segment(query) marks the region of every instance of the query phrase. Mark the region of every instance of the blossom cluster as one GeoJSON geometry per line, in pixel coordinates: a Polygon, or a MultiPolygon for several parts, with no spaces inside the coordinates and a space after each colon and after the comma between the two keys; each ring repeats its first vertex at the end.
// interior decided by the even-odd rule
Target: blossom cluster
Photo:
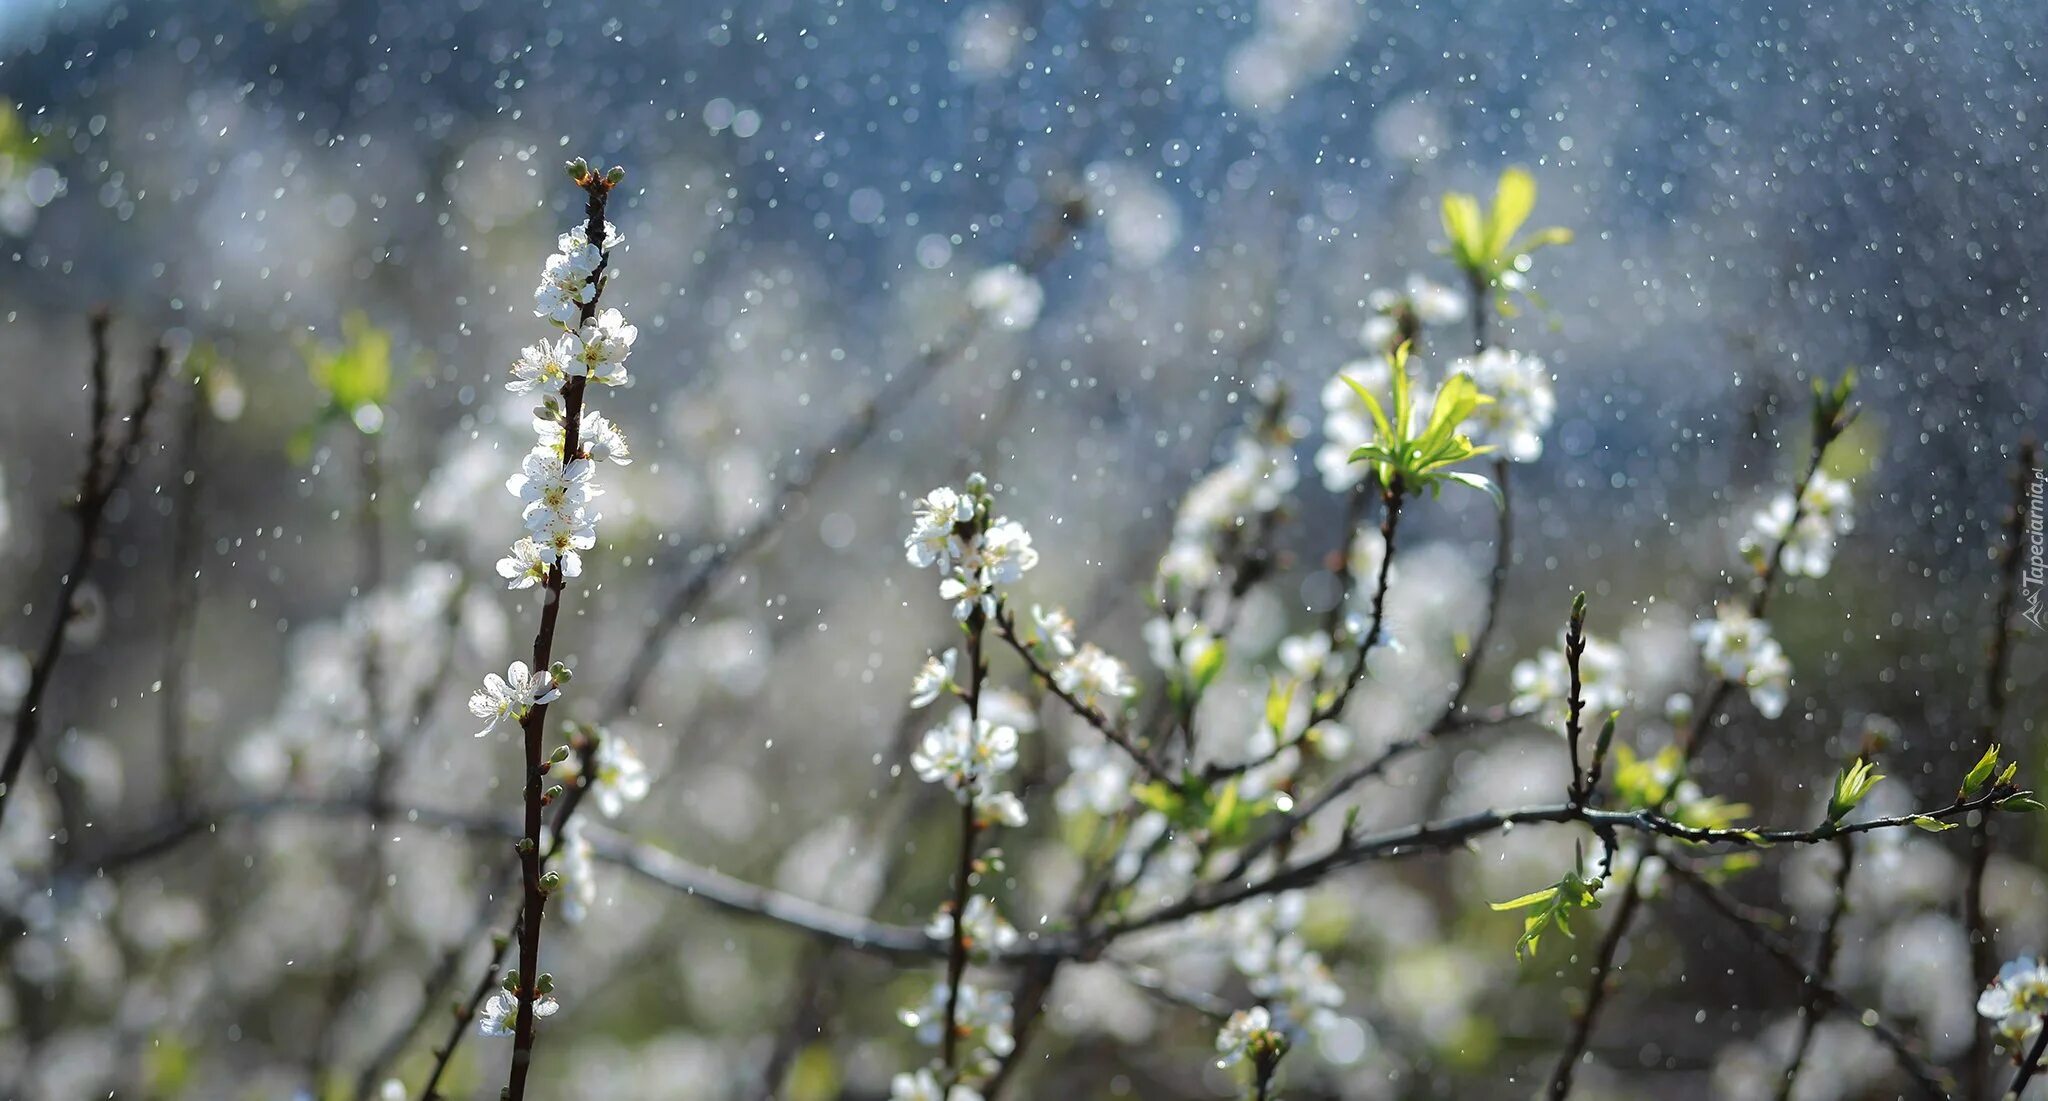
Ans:
{"type": "Polygon", "coordinates": [[[1773,636],[1770,623],[1751,614],[1745,607],[1735,603],[1724,603],[1717,608],[1715,618],[1694,624],[1693,636],[1701,645],[1703,663],[1711,674],[1744,687],[1758,711],[1768,718],[1778,718],[1787,704],[1792,665],[1781,646],[1773,636]]]}
{"type": "Polygon", "coordinates": [[[954,603],[954,618],[965,622],[978,613],[986,619],[995,616],[999,590],[1020,580],[1039,561],[1029,533],[1018,522],[989,515],[992,500],[986,480],[978,474],[971,476],[964,493],[951,487],[938,487],[914,504],[912,529],[905,540],[906,558],[914,566],[936,569],[941,575],[940,596],[954,603]]]}
{"type": "MultiPolygon", "coordinates": [[[[961,651],[952,648],[928,659],[912,679],[911,704],[922,709],[949,695],[960,698],[945,720],[925,733],[910,760],[918,779],[945,787],[971,814],[963,845],[971,855],[978,833],[996,826],[1021,827],[1029,820],[1021,799],[1001,784],[1019,761],[1020,729],[1032,726],[1027,709],[1015,706],[1004,693],[984,692],[980,668],[961,669],[961,651]]],[[[982,632],[1003,613],[1005,591],[1038,562],[1028,532],[1017,522],[994,516],[992,491],[978,473],[961,489],[940,486],[916,501],[905,545],[908,562],[943,574],[939,592],[975,643],[968,652],[970,663],[978,660],[982,632]]],[[[935,1058],[930,1065],[896,1075],[891,1084],[891,1101],[979,1101],[981,1095],[969,1082],[989,1077],[1014,1049],[1011,1004],[1007,992],[977,985],[961,974],[938,980],[925,1000],[898,1013],[920,1044],[965,1052],[956,1064],[935,1058]]],[[[962,885],[958,909],[950,902],[936,912],[925,929],[931,939],[959,947],[968,959],[985,959],[1015,947],[1020,935],[989,896],[971,892],[971,883],[962,885]]],[[[1100,694],[1119,687],[1092,656],[1064,676],[1075,688],[1100,694]]],[[[1040,614],[1041,630],[1053,630],[1069,650],[1063,671],[1080,655],[1058,615],[1040,614]]]]}
{"type": "Polygon", "coordinates": [[[1781,493],[1753,516],[1751,530],[1745,534],[1739,546],[1744,557],[1754,563],[1762,563],[1773,545],[1782,544],[1779,567],[1792,576],[1824,577],[1831,567],[1837,542],[1854,528],[1853,496],[1847,483],[1822,471],[1815,471],[1797,498],[1790,492],[1781,493]]]}
{"type": "MultiPolygon", "coordinates": [[[[630,386],[626,363],[638,334],[616,308],[598,308],[598,297],[615,271],[611,259],[624,246],[620,232],[593,212],[591,222],[574,226],[559,236],[556,251],[546,259],[534,297],[534,314],[554,326],[555,334],[525,348],[516,357],[506,389],[515,394],[541,393],[533,422],[534,442],[504,486],[519,501],[524,532],[495,567],[512,591],[541,587],[549,601],[558,600],[566,580],[582,575],[581,553],[595,548],[599,515],[592,504],[604,494],[595,477],[599,463],[629,464],[630,446],[616,425],[584,403],[589,385],[630,386]]],[[[571,674],[560,661],[542,670],[514,660],[503,677],[491,673],[468,701],[472,714],[484,721],[481,737],[506,724],[525,724],[534,710],[559,698],[571,674]]],[[[572,820],[557,838],[546,834],[526,841],[562,858],[550,887],[566,920],[579,921],[597,898],[589,844],[572,820]]],[[[596,740],[589,754],[591,795],[609,818],[646,793],[646,772],[624,743],[595,730],[584,736],[596,740]]],[[[477,1026],[486,1035],[509,1035],[518,1009],[520,984],[509,973],[504,986],[482,1005],[477,1026]]],[[[573,747],[564,747],[546,762],[530,761],[529,766],[573,781],[583,764],[573,747]]],[[[550,975],[532,978],[536,1018],[557,1012],[550,975]]],[[[622,174],[616,168],[607,180],[585,185],[609,187],[622,174]]],[[[587,172],[579,161],[571,171],[587,172]]]]}
{"type": "Polygon", "coordinates": [[[1995,1022],[1997,1033],[2005,1044],[2016,1052],[2028,1051],[2048,1018],[2048,962],[2031,957],[2020,957],[2005,964],[1990,985],[1982,992],[1976,1004],[1978,1014],[1995,1022]]]}

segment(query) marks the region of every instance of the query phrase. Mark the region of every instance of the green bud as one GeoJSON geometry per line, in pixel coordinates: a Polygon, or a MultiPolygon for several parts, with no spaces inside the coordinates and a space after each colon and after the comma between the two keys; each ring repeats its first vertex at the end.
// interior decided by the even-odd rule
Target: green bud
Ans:
{"type": "Polygon", "coordinates": [[[520,838],[515,844],[515,850],[523,856],[529,854],[534,851],[534,842],[528,838],[520,838]]]}
{"type": "Polygon", "coordinates": [[[590,169],[584,158],[577,157],[567,162],[565,167],[570,178],[574,181],[580,183],[584,181],[590,174],[590,169]]]}
{"type": "Polygon", "coordinates": [[[1987,748],[1984,754],[1968,773],[1960,791],[1966,796],[1972,794],[1984,785],[1999,764],[2000,746],[1993,744],[1987,748]]]}
{"type": "Polygon", "coordinates": [[[515,968],[508,968],[504,973],[501,979],[501,987],[505,992],[517,993],[519,985],[519,971],[515,968]]]}
{"type": "Polygon", "coordinates": [[[540,879],[540,887],[543,893],[551,894],[560,888],[562,881],[560,873],[556,871],[549,871],[540,879]]]}
{"type": "Polygon", "coordinates": [[[537,992],[543,995],[550,994],[554,991],[554,981],[551,973],[542,972],[537,983],[537,992]]]}
{"type": "Polygon", "coordinates": [[[543,798],[544,802],[551,803],[561,798],[564,789],[561,785],[557,784],[549,787],[543,794],[543,798]]]}
{"type": "Polygon", "coordinates": [[[626,174],[625,169],[621,166],[612,166],[605,175],[605,183],[610,186],[615,186],[622,182],[626,174]]]}
{"type": "Polygon", "coordinates": [[[567,760],[571,754],[571,750],[567,745],[557,747],[548,760],[550,764],[559,764],[567,760]]]}
{"type": "Polygon", "coordinates": [[[562,662],[557,661],[551,664],[549,671],[551,677],[557,686],[566,686],[571,680],[574,672],[562,662]]]}

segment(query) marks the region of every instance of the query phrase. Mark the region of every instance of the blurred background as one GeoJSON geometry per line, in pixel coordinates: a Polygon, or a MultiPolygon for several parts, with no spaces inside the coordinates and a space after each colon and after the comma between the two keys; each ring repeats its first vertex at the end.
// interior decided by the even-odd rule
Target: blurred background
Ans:
{"type": "MultiPolygon", "coordinates": [[[[911,497],[986,470],[1045,557],[1025,588],[1137,666],[1150,578],[1187,487],[1230,452],[1262,378],[1285,386],[1303,481],[1279,537],[1284,569],[1248,606],[1214,724],[1257,712],[1274,643],[1326,589],[1342,508],[1314,476],[1324,382],[1360,348],[1371,295],[1418,272],[1448,282],[1436,201],[1526,165],[1542,189],[1534,221],[1577,232],[1530,273],[1547,306],[1501,323],[1496,339],[1550,364],[1559,405],[1541,460],[1515,470],[1517,536],[1507,598],[1473,701],[1504,702],[1511,665],[1553,642],[1573,590],[1593,591],[1595,631],[1624,643],[1647,745],[1664,697],[1693,679],[1685,629],[1732,584],[1747,518],[1806,458],[1808,379],[1858,367],[1866,413],[1837,462],[1855,485],[1856,527],[1826,579],[1797,581],[1773,615],[1795,668],[1791,707],[1774,723],[1743,707],[1704,763],[1708,786],[1771,821],[1807,820],[1838,760],[1880,719],[1899,810],[1946,800],[1981,715],[1995,548],[2017,440],[2038,429],[2044,382],[2042,8],[1953,4],[1259,2],[1154,6],[1113,0],[752,4],[14,0],[0,5],[0,547],[6,647],[32,651],[77,536],[65,508],[84,464],[89,313],[109,309],[116,393],[126,397],[160,336],[209,379],[162,389],[142,463],[118,494],[17,807],[0,833],[0,899],[13,916],[0,1018],[0,1092],[26,1098],[347,1096],[377,1066],[416,1089],[447,1015],[383,1059],[451,945],[469,944],[454,985],[474,984],[504,844],[430,822],[296,814],[227,819],[143,852],[160,827],[258,796],[351,797],[374,775],[395,806],[500,816],[517,802],[512,743],[474,739],[465,693],[525,646],[532,610],[490,574],[517,524],[499,486],[525,445],[527,405],[502,392],[511,356],[546,330],[530,313],[534,272],[581,207],[559,164],[574,154],[630,171],[611,212],[629,242],[607,299],[639,326],[634,388],[605,395],[637,458],[609,479],[604,540],[570,594],[562,641],[579,673],[567,717],[611,720],[653,770],[653,793],[612,825],[705,868],[913,926],[945,892],[950,813],[902,770],[904,686],[950,622],[900,547],[911,497]],[[308,366],[336,356],[387,360],[392,382],[371,423],[330,416],[308,366]],[[1028,263],[1044,293],[1035,325],[976,323],[968,283],[1004,262],[1028,263]],[[378,641],[400,757],[382,774],[354,684],[362,638],[378,641]]],[[[567,1008],[541,1035],[546,1097],[876,1098],[917,1055],[893,1013],[927,988],[931,969],[837,951],[616,871],[585,921],[546,940],[567,1008]]],[[[1563,832],[1343,876],[1312,898],[1312,931],[1347,988],[1347,1042],[1288,1063],[1291,1098],[1525,1097],[1555,1057],[1576,944],[1516,965],[1513,921],[1481,905],[1550,882],[1572,846],[1563,832]]],[[[1579,1097],[1768,1097],[1801,995],[1732,932],[1674,898],[1634,938],[1579,1097]]],[[[1843,985],[1945,1058],[1978,1026],[1956,905],[1960,847],[1920,836],[1873,853],[1842,952],[1843,985]]],[[[1140,992],[1107,967],[1066,972],[1012,1096],[1195,1098],[1239,1095],[1212,1055],[1213,1021],[1140,992]]],[[[1511,727],[1434,752],[1357,800],[1385,821],[1555,797],[1566,776],[1554,733],[1511,727]]],[[[1392,621],[1409,639],[1452,638],[1477,623],[1495,524],[1478,495],[1417,506],[1392,621]]],[[[2038,826],[2004,825],[1991,879],[2001,959],[2048,945],[2038,826]]],[[[1823,1028],[1801,1099],[1895,1097],[1885,1056],[1849,1022],[1823,1028]]],[[[1450,665],[1416,658],[1415,675],[1367,685],[1348,718],[1367,740],[1400,737],[1442,700],[1450,665]]],[[[1077,873],[1052,814],[1009,844],[1013,914],[1051,909],[1077,873]]],[[[1826,854],[1775,854],[1736,890],[1811,921],[1827,907],[1826,854]]],[[[2022,637],[2004,738],[2038,771],[2041,648],[2022,637]]],[[[446,1095],[496,1096],[506,1042],[465,1038],[446,1095]]],[[[1232,996],[1214,961],[1188,959],[1182,978],[1232,996]]],[[[1031,757],[1057,781],[1063,725],[1031,757]]]]}

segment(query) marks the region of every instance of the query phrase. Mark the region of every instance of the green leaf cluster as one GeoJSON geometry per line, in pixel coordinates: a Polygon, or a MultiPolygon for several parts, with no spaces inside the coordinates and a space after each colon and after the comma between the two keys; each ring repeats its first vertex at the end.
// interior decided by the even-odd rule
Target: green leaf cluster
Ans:
{"type": "Polygon", "coordinates": [[[1363,402],[1374,423],[1377,438],[1352,452],[1351,462],[1370,462],[1381,484],[1437,495],[1446,481],[1486,491],[1500,507],[1505,505],[1499,488],[1484,476],[1451,468],[1494,449],[1475,444],[1459,429],[1476,411],[1495,400],[1480,391],[1468,374],[1453,374],[1436,393],[1425,416],[1419,406],[1408,367],[1409,349],[1404,343],[1392,354],[1392,393],[1387,404],[1350,376],[1340,376],[1363,402]]]}
{"type": "Polygon", "coordinates": [[[1210,846],[1231,847],[1243,843],[1258,820],[1277,809],[1272,797],[1250,800],[1242,797],[1240,777],[1214,783],[1193,772],[1183,776],[1177,785],[1160,779],[1133,788],[1134,798],[1143,806],[1161,814],[1179,830],[1202,836],[1210,846]]]}
{"type": "MultiPolygon", "coordinates": [[[[1552,226],[1518,237],[1535,204],[1537,189],[1533,176],[1522,168],[1512,167],[1501,173],[1490,208],[1483,208],[1475,195],[1458,192],[1446,193],[1441,202],[1442,225],[1448,239],[1450,255],[1476,284],[1502,290],[1530,268],[1530,253],[1544,246],[1567,244],[1574,238],[1570,230],[1552,226]]],[[[1505,314],[1512,314],[1511,304],[1502,299],[1496,306],[1505,314]]]]}
{"type": "Polygon", "coordinates": [[[1604,882],[1598,877],[1588,877],[1576,868],[1569,871],[1552,886],[1507,901],[1489,903],[1494,911],[1526,910],[1523,931],[1516,944],[1516,958],[1533,958],[1538,952],[1542,937],[1553,928],[1567,937],[1573,937],[1570,921],[1576,913],[1601,907],[1597,893],[1604,882]]]}

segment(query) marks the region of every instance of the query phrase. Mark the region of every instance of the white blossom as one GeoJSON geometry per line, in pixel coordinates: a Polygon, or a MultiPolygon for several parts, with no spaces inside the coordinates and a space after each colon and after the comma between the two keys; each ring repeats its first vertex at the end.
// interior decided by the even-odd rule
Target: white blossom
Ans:
{"type": "Polygon", "coordinates": [[[889,1101],[983,1101],[983,1094],[965,1085],[955,1085],[949,1088],[944,1087],[931,1069],[920,1069],[914,1072],[898,1073],[892,1080],[889,1101]]]}
{"type": "Polygon", "coordinates": [[[1061,608],[1045,608],[1034,604],[1031,611],[1038,643],[1051,647],[1054,653],[1062,657],[1071,656],[1075,651],[1076,626],[1072,618],[1061,608]]]}
{"type": "Polygon", "coordinates": [[[948,487],[938,487],[914,504],[912,528],[905,541],[906,557],[910,563],[921,568],[934,566],[945,568],[962,555],[962,547],[956,532],[957,526],[973,519],[976,510],[973,499],[948,487]]]}
{"type": "Polygon", "coordinates": [[[980,537],[979,545],[970,555],[988,579],[990,585],[1011,584],[1021,580],[1022,575],[1038,563],[1038,552],[1033,548],[1031,537],[1021,524],[1005,518],[997,518],[980,537]]]}
{"type": "Polygon", "coordinates": [[[542,341],[522,349],[512,368],[513,380],[506,384],[506,389],[516,393],[524,393],[539,388],[558,390],[568,377],[566,339],[542,341]]]}
{"type": "Polygon", "coordinates": [[[1838,540],[1854,529],[1853,498],[1848,484],[1816,470],[1796,505],[1791,493],[1781,494],[1753,516],[1751,529],[1740,543],[1745,556],[1763,560],[1773,545],[1783,542],[1780,566],[1789,575],[1823,578],[1831,567],[1838,540]]]}
{"type": "Polygon", "coordinates": [[[1693,629],[1694,638],[1701,643],[1703,660],[1710,673],[1746,687],[1754,705],[1767,718],[1777,718],[1783,711],[1788,697],[1791,666],[1781,646],[1772,636],[1769,622],[1751,616],[1745,608],[1731,602],[1720,605],[1715,618],[1697,623],[1693,629]]]}
{"type": "MultiPolygon", "coordinates": [[[[586,405],[579,418],[578,441],[580,451],[594,463],[610,462],[622,466],[631,464],[631,454],[627,441],[615,424],[586,405]]],[[[565,429],[559,421],[536,417],[534,427],[541,442],[559,453],[565,443],[565,429]]]]}
{"type": "Polygon", "coordinates": [[[1014,331],[1028,329],[1036,322],[1043,304],[1043,291],[1036,279],[1017,265],[1006,263],[989,268],[976,275],[968,289],[969,304],[1002,328],[1014,331]]]}
{"type": "Polygon", "coordinates": [[[1086,644],[1053,670],[1053,681],[1063,691],[1092,706],[1102,697],[1126,699],[1136,694],[1138,686],[1122,662],[1092,644],[1086,644]]]}
{"type": "Polygon", "coordinates": [[[551,702],[559,697],[560,691],[545,674],[534,674],[523,661],[513,661],[502,679],[496,673],[487,674],[482,688],[472,694],[469,701],[469,711],[477,718],[486,720],[486,725],[476,736],[481,737],[488,735],[502,722],[521,722],[533,706],[551,702]]]}
{"type": "Polygon", "coordinates": [[[948,648],[942,655],[929,655],[912,680],[910,705],[914,708],[922,708],[937,700],[939,696],[953,689],[955,681],[958,654],[956,649],[948,648]]]}
{"type": "Polygon", "coordinates": [[[1228,1067],[1243,1061],[1250,1056],[1254,1043],[1262,1041],[1273,1031],[1270,1011],[1261,1005],[1233,1013],[1219,1031],[1215,1043],[1219,1067],[1228,1067]]]}
{"type": "Polygon", "coordinates": [[[606,818],[618,818],[628,804],[637,803],[645,797],[650,787],[650,778],[646,767],[624,739],[607,732],[600,738],[594,756],[594,774],[591,790],[600,811],[606,818]]]}
{"type": "Polygon", "coordinates": [[[564,577],[574,578],[581,574],[580,552],[594,548],[596,540],[595,524],[602,516],[574,511],[544,511],[542,524],[532,530],[532,536],[538,547],[542,560],[551,565],[560,563],[564,577]]]}
{"type": "Polygon", "coordinates": [[[1123,752],[1099,737],[1089,740],[1076,740],[1067,750],[1069,774],[1054,796],[1055,806],[1063,816],[1087,812],[1103,816],[1114,814],[1128,806],[1132,800],[1131,787],[1136,765],[1123,752]]]}
{"type": "Polygon", "coordinates": [[[2019,1051],[2029,1050],[2042,1026],[2044,1014],[2048,1014],[2048,962],[2031,957],[2019,957],[2002,966],[1995,979],[1980,995],[1976,1006],[1978,1014],[1994,1022],[1996,1030],[2009,1047],[2019,1051]]]}
{"type": "Polygon", "coordinates": [[[545,581],[550,564],[542,557],[541,549],[531,537],[522,537],[511,548],[508,556],[499,560],[496,566],[498,574],[507,580],[507,588],[515,590],[529,588],[545,581]]]}
{"type": "Polygon", "coordinates": [[[579,458],[565,463],[558,447],[543,443],[533,448],[523,459],[520,470],[506,481],[507,490],[523,501],[522,518],[530,531],[539,531],[557,517],[572,519],[581,517],[583,506],[603,493],[592,480],[595,465],[588,459],[579,458]]]}
{"type": "MultiPolygon", "coordinates": [[[[954,1023],[966,1045],[998,1058],[1007,1057],[1015,1047],[1011,1031],[1012,1009],[1008,992],[999,990],[985,990],[963,980],[958,985],[954,1023]]],[[[935,983],[924,1003],[898,1011],[899,1020],[912,1030],[919,1043],[936,1048],[941,1042],[949,994],[948,985],[943,980],[935,983]]]]}
{"type": "MultiPolygon", "coordinates": [[[[481,1007],[478,1022],[481,1033],[486,1036],[501,1037],[513,1035],[519,1000],[512,992],[501,989],[493,993],[481,1007]]],[[[536,1019],[553,1016],[561,1007],[553,995],[541,994],[535,997],[532,1007],[536,1019]]]]}
{"type": "Polygon", "coordinates": [[[618,309],[608,307],[566,337],[564,350],[568,368],[572,373],[585,375],[594,383],[615,386],[628,386],[631,381],[625,362],[637,337],[637,328],[626,322],[618,309]]]}
{"type": "MultiPolygon", "coordinates": [[[[557,869],[562,881],[561,887],[549,897],[559,899],[560,911],[564,919],[572,924],[581,923],[597,900],[594,857],[591,845],[583,834],[581,819],[572,819],[563,827],[559,863],[557,869]]],[[[550,846],[544,837],[542,851],[549,851],[550,846]]]]}
{"type": "MultiPolygon", "coordinates": [[[[1001,916],[991,898],[975,894],[968,899],[962,926],[965,945],[970,952],[985,955],[1003,953],[1015,947],[1021,939],[1017,930],[1001,916]]],[[[949,909],[941,909],[926,926],[926,935],[936,941],[950,943],[954,934],[954,916],[949,909]]]]}
{"type": "Polygon", "coordinates": [[[971,790],[1011,770],[1018,762],[1019,736],[1015,728],[969,717],[966,708],[958,708],[949,721],[928,731],[911,758],[912,767],[920,779],[928,783],[941,783],[967,799],[971,790]]]}
{"type": "Polygon", "coordinates": [[[982,826],[1001,826],[1009,828],[1020,828],[1029,823],[1028,815],[1020,798],[1013,792],[981,789],[972,796],[977,820],[982,826]]]}
{"type": "Polygon", "coordinates": [[[1542,434],[1549,428],[1555,413],[1555,400],[1547,367],[1541,359],[1511,350],[1489,346],[1477,356],[1458,359],[1450,371],[1468,375],[1481,392],[1495,400],[1480,407],[1461,428],[1478,444],[1496,447],[1503,456],[1518,462],[1531,462],[1542,456],[1542,434]]]}

